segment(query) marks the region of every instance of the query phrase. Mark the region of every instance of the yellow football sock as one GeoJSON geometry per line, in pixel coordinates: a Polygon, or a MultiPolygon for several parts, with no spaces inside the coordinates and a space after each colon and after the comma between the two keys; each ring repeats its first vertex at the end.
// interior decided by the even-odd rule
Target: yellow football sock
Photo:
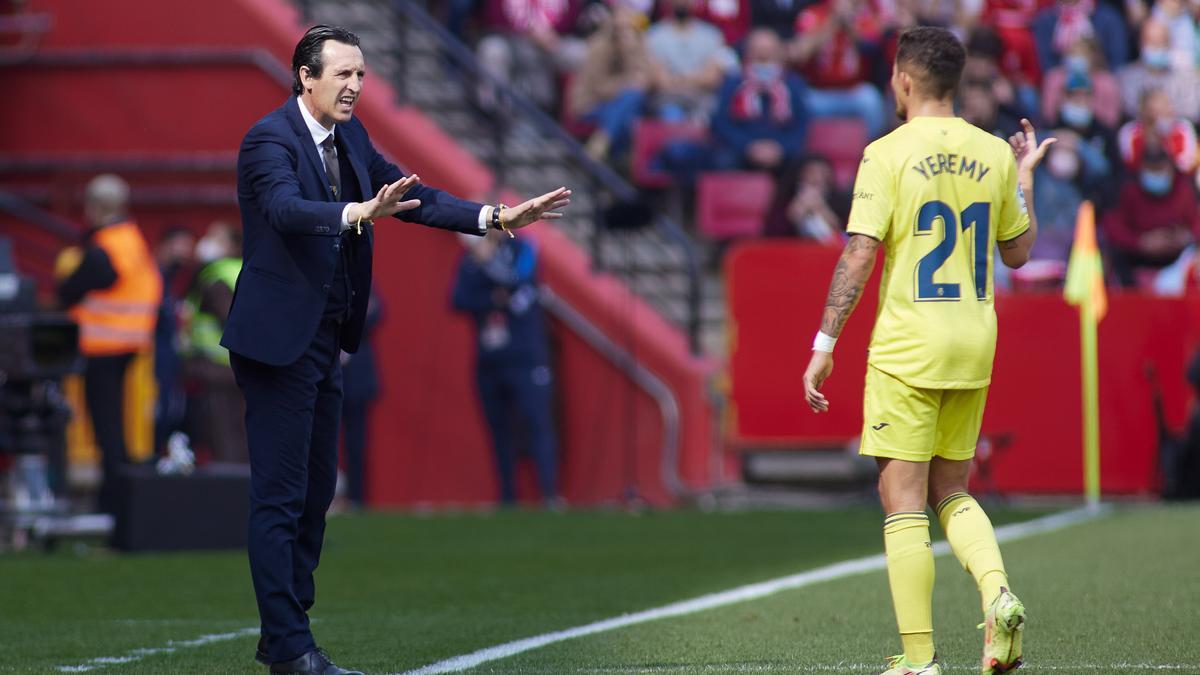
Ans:
{"type": "Polygon", "coordinates": [[[981,595],[982,606],[985,613],[992,602],[1001,592],[1001,587],[1008,587],[1008,581],[1000,551],[991,522],[979,504],[969,494],[958,492],[947,497],[936,507],[938,517],[950,545],[959,562],[975,579],[981,595]]]}
{"type": "Polygon", "coordinates": [[[935,654],[932,623],[932,596],[935,573],[934,562],[930,541],[928,517],[922,512],[897,512],[887,516],[884,523],[884,538],[888,576],[899,630],[906,660],[913,665],[923,665],[932,661],[935,654]]]}

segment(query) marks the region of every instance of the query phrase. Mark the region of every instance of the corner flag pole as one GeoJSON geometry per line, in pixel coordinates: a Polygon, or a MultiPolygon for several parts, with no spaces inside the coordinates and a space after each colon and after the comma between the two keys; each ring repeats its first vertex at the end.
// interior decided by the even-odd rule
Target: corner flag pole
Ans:
{"type": "Polygon", "coordinates": [[[1089,506],[1098,505],[1100,497],[1100,483],[1098,373],[1097,322],[1094,310],[1090,303],[1084,303],[1080,308],[1082,375],[1084,462],[1084,484],[1086,500],[1089,506]]]}
{"type": "Polygon", "coordinates": [[[1080,205],[1064,291],[1067,302],[1079,307],[1080,313],[1084,469],[1084,492],[1089,507],[1098,505],[1100,497],[1099,418],[1097,324],[1107,312],[1107,299],[1104,285],[1102,263],[1096,243],[1094,207],[1086,201],[1080,205]]]}

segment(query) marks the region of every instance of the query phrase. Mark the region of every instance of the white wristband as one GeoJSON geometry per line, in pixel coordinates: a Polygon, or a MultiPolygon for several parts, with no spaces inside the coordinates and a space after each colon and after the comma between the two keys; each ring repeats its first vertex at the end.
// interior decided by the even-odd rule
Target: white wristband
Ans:
{"type": "Polygon", "coordinates": [[[837,339],[826,334],[823,332],[819,331],[814,338],[812,350],[816,351],[820,351],[829,353],[833,352],[837,339]]]}

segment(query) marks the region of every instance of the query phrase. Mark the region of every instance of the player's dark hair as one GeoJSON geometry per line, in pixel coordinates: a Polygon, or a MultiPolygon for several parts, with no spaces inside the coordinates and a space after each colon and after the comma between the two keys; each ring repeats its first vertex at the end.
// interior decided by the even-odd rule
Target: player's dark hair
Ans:
{"type": "Polygon", "coordinates": [[[359,46],[360,40],[356,34],[344,28],[322,24],[314,26],[308,30],[296,45],[292,59],[293,87],[293,93],[298,96],[304,92],[299,70],[302,66],[307,67],[313,77],[320,77],[323,71],[323,64],[321,56],[324,43],[329,39],[352,46],[359,46]]]}
{"type": "Polygon", "coordinates": [[[914,77],[927,95],[942,99],[954,93],[959,83],[965,64],[966,52],[962,44],[954,34],[944,28],[924,26],[905,30],[899,37],[896,59],[896,66],[914,77]]]}

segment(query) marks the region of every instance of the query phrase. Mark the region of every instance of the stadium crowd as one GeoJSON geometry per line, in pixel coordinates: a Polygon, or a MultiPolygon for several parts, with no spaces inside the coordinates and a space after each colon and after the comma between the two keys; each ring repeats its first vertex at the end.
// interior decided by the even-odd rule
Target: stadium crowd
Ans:
{"type": "MultiPolygon", "coordinates": [[[[1196,124],[1200,117],[1200,2],[1190,0],[450,0],[447,19],[450,29],[472,45],[492,72],[547,109],[580,136],[590,155],[628,173],[642,187],[668,187],[689,197],[703,186],[699,176],[752,171],[774,180],[773,196],[756,206],[762,222],[754,229],[767,236],[802,237],[840,246],[855,168],[864,145],[895,127],[889,83],[897,35],[908,26],[949,26],[967,45],[968,61],[959,95],[960,114],[975,125],[1007,138],[1025,117],[1059,139],[1040,172],[1036,210],[1042,227],[1032,263],[1005,282],[1019,288],[1054,286],[1063,280],[1079,204],[1086,199],[1096,204],[1110,283],[1176,293],[1196,284],[1194,250],[1198,234],[1196,124]]],[[[729,199],[745,201],[747,193],[732,189],[729,199]]],[[[725,235],[701,228],[701,234],[718,239],[725,235]]]]}

